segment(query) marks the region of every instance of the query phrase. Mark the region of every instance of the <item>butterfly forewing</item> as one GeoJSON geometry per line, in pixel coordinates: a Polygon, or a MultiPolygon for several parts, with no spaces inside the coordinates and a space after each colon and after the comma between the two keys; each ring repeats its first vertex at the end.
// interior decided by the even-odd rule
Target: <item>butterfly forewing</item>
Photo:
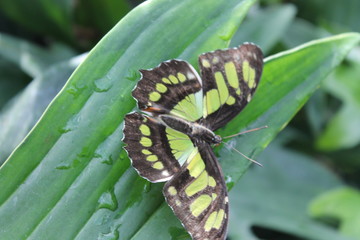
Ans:
{"type": "Polygon", "coordinates": [[[141,70],[142,77],[134,90],[132,94],[135,99],[137,99],[139,108],[145,110],[157,113],[163,113],[175,115],[191,121],[195,121],[202,117],[202,103],[201,90],[202,88],[200,79],[197,73],[191,65],[184,61],[176,60],[173,60],[164,62],[154,69],[148,70],[141,70]]]}
{"type": "Polygon", "coordinates": [[[197,142],[195,148],[178,173],[176,173],[172,179],[168,181],[164,187],[164,192],[167,202],[186,229],[192,236],[193,239],[224,239],[226,235],[228,220],[228,199],[226,187],[221,169],[218,163],[210,145],[205,142],[197,142]]]}
{"type": "Polygon", "coordinates": [[[223,126],[238,114],[247,104],[251,99],[258,85],[262,71],[263,57],[261,50],[254,44],[247,43],[235,48],[224,50],[218,50],[200,55],[199,62],[203,83],[203,95],[204,99],[203,110],[203,119],[200,119],[201,123],[213,130],[223,126]]]}

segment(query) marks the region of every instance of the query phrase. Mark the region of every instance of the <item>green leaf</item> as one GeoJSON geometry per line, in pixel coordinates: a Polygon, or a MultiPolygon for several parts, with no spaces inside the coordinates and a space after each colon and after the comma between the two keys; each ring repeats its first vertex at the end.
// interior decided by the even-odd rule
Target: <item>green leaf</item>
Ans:
{"type": "Polygon", "coordinates": [[[138,78],[138,69],[154,67],[162,61],[173,58],[186,59],[195,64],[199,53],[226,47],[248,9],[256,1],[250,0],[173,1],[156,0],[146,2],[132,11],[115,26],[90,53],[87,58],[74,73],[62,90],[53,101],[34,128],[0,169],[0,233],[3,239],[44,239],[50,237],[54,239],[88,239],[109,238],[120,234],[120,239],[128,239],[135,234],[148,218],[163,202],[163,197],[160,193],[161,185],[151,185],[136,174],[122,148],[122,127],[123,116],[134,108],[135,103],[130,94],[138,78]],[[71,224],[63,219],[72,219],[71,224]]]}
{"type": "Polygon", "coordinates": [[[358,81],[360,73],[360,62],[349,62],[349,64],[340,66],[336,70],[332,76],[328,78],[324,85],[325,90],[342,101],[342,105],[340,109],[334,117],[328,123],[325,129],[317,140],[316,145],[319,149],[327,151],[354,147],[360,143],[360,129],[358,129],[360,116],[360,89],[358,81]]]}
{"type": "Polygon", "coordinates": [[[313,217],[320,218],[330,218],[339,220],[340,224],[340,231],[345,235],[352,237],[355,239],[360,239],[360,231],[359,227],[360,223],[360,209],[359,205],[360,199],[360,193],[358,190],[346,187],[336,189],[323,193],[315,198],[312,202],[310,208],[310,213],[313,217]]]}
{"type": "Polygon", "coordinates": [[[260,46],[262,50],[266,55],[271,49],[279,40],[282,37],[294,18],[296,11],[295,7],[289,4],[287,5],[278,5],[267,8],[263,10],[259,10],[256,12],[250,15],[245,19],[243,24],[239,28],[232,40],[230,46],[235,47],[239,45],[244,42],[253,42],[260,46]]]}
{"type": "Polygon", "coordinates": [[[334,174],[307,156],[291,151],[287,150],[273,143],[258,158],[267,165],[262,168],[257,167],[251,168],[243,178],[230,193],[230,220],[229,237],[232,239],[270,239],[265,237],[256,236],[253,231],[254,227],[259,227],[274,231],[288,234],[303,239],[307,239],[326,240],[330,239],[344,240],[349,238],[341,236],[335,229],[323,225],[310,218],[307,213],[308,205],[314,197],[333,188],[342,186],[342,184],[334,174]]]}

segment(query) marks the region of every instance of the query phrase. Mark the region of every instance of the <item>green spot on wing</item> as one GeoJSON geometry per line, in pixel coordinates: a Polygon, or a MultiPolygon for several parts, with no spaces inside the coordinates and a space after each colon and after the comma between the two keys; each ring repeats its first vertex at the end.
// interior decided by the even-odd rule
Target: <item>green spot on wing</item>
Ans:
{"type": "Polygon", "coordinates": [[[223,105],[229,96],[229,92],[223,76],[221,72],[215,72],[215,78],[218,90],[220,97],[220,101],[223,105]]]}
{"type": "Polygon", "coordinates": [[[230,86],[236,89],[239,88],[239,82],[237,73],[235,65],[233,62],[226,62],[224,66],[227,79],[230,86]]]}

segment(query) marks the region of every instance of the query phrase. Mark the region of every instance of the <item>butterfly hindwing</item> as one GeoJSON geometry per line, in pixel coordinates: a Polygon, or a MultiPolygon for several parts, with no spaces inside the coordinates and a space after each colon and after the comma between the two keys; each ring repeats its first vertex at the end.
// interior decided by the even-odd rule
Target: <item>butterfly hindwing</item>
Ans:
{"type": "Polygon", "coordinates": [[[172,179],[165,184],[163,192],[167,202],[186,229],[192,236],[193,240],[208,239],[225,239],[228,221],[228,197],[225,182],[220,167],[210,145],[205,142],[197,142],[195,148],[179,172],[174,175],[172,179]]]}
{"type": "Polygon", "coordinates": [[[157,67],[149,70],[141,70],[142,76],[132,94],[137,101],[140,109],[158,113],[175,115],[191,121],[195,121],[201,118],[202,113],[201,104],[202,106],[201,90],[202,88],[200,79],[197,73],[191,65],[185,61],[175,60],[164,62],[157,67]]]}
{"type": "Polygon", "coordinates": [[[224,50],[218,50],[200,55],[199,62],[203,83],[203,93],[204,99],[202,124],[213,130],[223,126],[238,114],[247,104],[251,99],[258,85],[262,71],[263,61],[263,56],[260,48],[253,44],[247,43],[238,47],[224,50]]]}

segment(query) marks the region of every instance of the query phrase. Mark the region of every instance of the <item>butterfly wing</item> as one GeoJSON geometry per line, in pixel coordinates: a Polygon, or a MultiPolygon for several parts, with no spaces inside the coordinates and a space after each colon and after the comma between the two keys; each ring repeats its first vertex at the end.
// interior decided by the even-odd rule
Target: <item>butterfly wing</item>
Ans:
{"type": "Polygon", "coordinates": [[[180,170],[180,166],[186,159],[193,149],[193,144],[187,135],[167,127],[156,119],[139,113],[134,112],[125,116],[124,136],[123,140],[126,144],[125,148],[132,162],[133,167],[138,171],[139,175],[147,179],[152,182],[159,182],[166,181],[171,178],[174,174],[180,170]]]}
{"type": "Polygon", "coordinates": [[[208,239],[225,239],[227,230],[228,220],[228,197],[225,183],[221,169],[214,154],[210,145],[204,142],[196,142],[196,146],[180,170],[165,184],[163,192],[167,202],[186,229],[192,236],[193,240],[208,239]]]}
{"type": "Polygon", "coordinates": [[[246,43],[236,48],[222,50],[218,50],[200,55],[199,62],[203,83],[203,94],[204,98],[203,109],[203,117],[199,122],[213,130],[223,126],[238,114],[247,104],[251,99],[258,85],[261,76],[263,65],[263,56],[260,48],[253,44],[246,43]]]}
{"type": "Polygon", "coordinates": [[[197,73],[191,65],[184,61],[176,60],[172,60],[161,63],[158,67],[148,70],[141,70],[142,76],[132,94],[137,101],[140,109],[158,114],[170,114],[192,121],[196,121],[202,117],[202,91],[201,81],[197,73]]]}

